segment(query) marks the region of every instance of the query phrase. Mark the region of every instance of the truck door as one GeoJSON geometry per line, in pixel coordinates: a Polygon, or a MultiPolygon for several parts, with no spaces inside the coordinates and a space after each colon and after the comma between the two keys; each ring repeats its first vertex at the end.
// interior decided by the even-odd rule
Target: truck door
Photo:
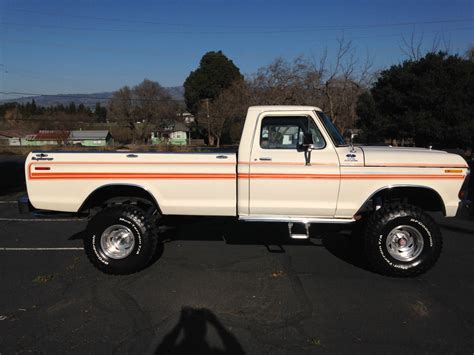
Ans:
{"type": "Polygon", "coordinates": [[[272,216],[325,217],[334,217],[339,189],[340,177],[339,160],[333,145],[329,138],[324,132],[319,121],[314,113],[303,114],[299,113],[292,114],[279,112],[274,114],[266,112],[258,118],[255,136],[249,162],[249,215],[272,216]],[[304,152],[300,144],[304,135],[309,133],[312,137],[313,147],[309,165],[304,152]]]}

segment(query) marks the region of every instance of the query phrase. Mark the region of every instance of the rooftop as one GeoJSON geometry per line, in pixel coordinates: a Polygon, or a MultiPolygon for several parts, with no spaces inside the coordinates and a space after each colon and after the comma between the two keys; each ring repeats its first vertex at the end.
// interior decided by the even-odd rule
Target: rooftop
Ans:
{"type": "Polygon", "coordinates": [[[28,139],[33,140],[67,140],[69,136],[69,131],[51,130],[41,130],[36,134],[34,134],[28,137],[28,139]]]}
{"type": "Polygon", "coordinates": [[[77,140],[86,139],[106,139],[109,134],[109,130],[74,130],[70,132],[70,134],[69,138],[72,139],[79,139],[77,140]]]}

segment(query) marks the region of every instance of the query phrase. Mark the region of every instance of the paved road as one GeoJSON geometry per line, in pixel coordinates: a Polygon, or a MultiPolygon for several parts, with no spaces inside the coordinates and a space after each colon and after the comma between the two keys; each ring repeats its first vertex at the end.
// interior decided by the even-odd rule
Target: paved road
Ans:
{"type": "Polygon", "coordinates": [[[9,218],[19,218],[13,204],[3,203],[0,208],[0,248],[12,248],[0,251],[0,353],[165,353],[170,352],[260,353],[451,353],[472,354],[474,349],[474,235],[457,231],[443,230],[445,237],[444,253],[436,267],[422,277],[411,279],[398,279],[383,277],[366,270],[364,260],[355,256],[346,235],[327,231],[319,233],[322,238],[306,242],[288,242],[285,237],[285,226],[238,225],[222,221],[194,221],[168,233],[162,256],[151,267],[138,274],[120,277],[103,275],[90,265],[82,251],[81,234],[87,224],[83,221],[16,221],[9,218]],[[21,248],[43,248],[39,250],[25,250],[21,248]],[[70,248],[63,251],[49,248],[70,248]]]}

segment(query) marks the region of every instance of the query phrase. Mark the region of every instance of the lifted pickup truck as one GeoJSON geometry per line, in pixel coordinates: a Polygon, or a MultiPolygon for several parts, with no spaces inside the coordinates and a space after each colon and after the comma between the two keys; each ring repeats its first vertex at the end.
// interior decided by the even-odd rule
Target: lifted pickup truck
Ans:
{"type": "Polygon", "coordinates": [[[165,216],[231,216],[243,221],[288,223],[290,238],[309,238],[309,226],[316,223],[355,224],[364,225],[363,240],[367,257],[376,271],[393,276],[414,276],[427,270],[438,260],[443,242],[440,231],[426,211],[438,211],[449,217],[454,216],[459,208],[463,185],[469,173],[467,164],[460,156],[430,149],[357,146],[346,143],[330,119],[317,107],[293,106],[259,106],[249,108],[244,127],[238,153],[182,153],[130,152],[33,152],[28,156],[25,168],[28,194],[32,206],[38,209],[91,214],[85,244],[86,253],[93,264],[104,272],[116,274],[132,273],[148,266],[160,241],[157,227],[165,216]]]}

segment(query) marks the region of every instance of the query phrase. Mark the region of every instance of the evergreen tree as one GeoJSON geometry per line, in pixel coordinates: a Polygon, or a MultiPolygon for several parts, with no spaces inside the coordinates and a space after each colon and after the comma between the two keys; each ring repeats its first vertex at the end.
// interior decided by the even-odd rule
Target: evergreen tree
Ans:
{"type": "Polygon", "coordinates": [[[474,134],[474,62],[456,55],[448,55],[440,51],[439,53],[429,53],[423,58],[416,60],[409,60],[383,71],[371,90],[371,99],[366,95],[361,96],[358,103],[359,125],[369,129],[371,135],[381,135],[386,138],[398,139],[413,138],[417,146],[427,146],[431,145],[443,148],[452,148],[464,146],[472,146],[474,134]]]}
{"type": "Polygon", "coordinates": [[[235,81],[244,79],[238,67],[220,51],[217,52],[208,52],[201,59],[199,67],[194,71],[190,73],[184,83],[185,94],[184,94],[187,107],[190,112],[196,114],[198,110],[200,101],[204,99],[208,99],[212,100],[218,96],[222,91],[230,86],[235,81]]]}

